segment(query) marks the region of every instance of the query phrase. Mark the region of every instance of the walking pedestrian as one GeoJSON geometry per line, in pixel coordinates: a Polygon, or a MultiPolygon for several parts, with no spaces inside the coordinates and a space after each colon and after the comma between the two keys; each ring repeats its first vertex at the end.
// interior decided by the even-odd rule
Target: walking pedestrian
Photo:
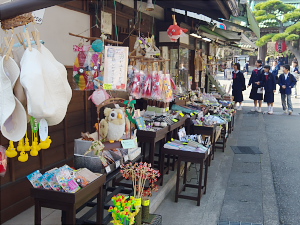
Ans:
{"type": "Polygon", "coordinates": [[[293,111],[292,103],[291,99],[291,95],[292,89],[296,84],[296,82],[297,82],[295,78],[290,72],[290,66],[288,65],[284,65],[283,67],[283,71],[284,73],[279,76],[279,82],[281,97],[282,105],[284,113],[287,114],[291,115],[293,111]]]}
{"type": "Polygon", "coordinates": [[[239,108],[238,106],[237,110],[242,110],[243,94],[242,92],[246,89],[245,80],[245,78],[243,74],[240,70],[240,65],[239,63],[235,63],[234,66],[234,70],[232,73],[233,84],[232,85],[232,95],[234,98],[234,102],[235,102],[234,106],[235,108],[237,107],[237,103],[239,103],[239,108]]]}
{"type": "MultiPolygon", "coordinates": [[[[299,72],[298,63],[297,61],[293,61],[292,66],[291,72],[294,76],[297,82],[299,79],[299,72]]],[[[294,86],[295,90],[295,98],[297,98],[297,85],[294,86]]]]}
{"type": "Polygon", "coordinates": [[[245,64],[245,71],[247,74],[248,76],[249,68],[249,62],[248,60],[245,64]]]}
{"type": "Polygon", "coordinates": [[[260,91],[262,78],[263,74],[262,64],[262,60],[257,60],[255,63],[256,69],[252,71],[252,72],[248,85],[249,88],[251,84],[252,86],[252,87],[249,98],[254,100],[254,108],[250,110],[253,111],[261,112],[261,108],[262,104],[263,96],[262,92],[260,91]],[[260,107],[257,107],[258,106],[260,107]]]}
{"type": "Polygon", "coordinates": [[[275,94],[276,90],[276,79],[274,75],[270,72],[270,66],[266,65],[265,67],[264,65],[264,75],[262,79],[262,85],[264,89],[265,92],[264,97],[264,102],[267,102],[268,108],[268,114],[273,114],[274,92],[275,94]]]}
{"type": "Polygon", "coordinates": [[[277,85],[278,83],[278,75],[280,68],[279,64],[278,66],[278,61],[276,60],[272,62],[274,63],[273,64],[271,68],[271,72],[274,76],[276,80],[277,85]]]}

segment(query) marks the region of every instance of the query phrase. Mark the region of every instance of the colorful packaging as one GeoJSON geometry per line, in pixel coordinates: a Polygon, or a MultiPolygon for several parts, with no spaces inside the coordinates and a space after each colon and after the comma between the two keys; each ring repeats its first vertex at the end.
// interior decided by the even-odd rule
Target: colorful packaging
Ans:
{"type": "Polygon", "coordinates": [[[56,175],[56,177],[57,181],[62,188],[67,192],[70,193],[74,193],[76,192],[81,189],[74,179],[76,175],[75,174],[74,170],[69,167],[70,166],[65,165],[57,170],[56,175]]]}
{"type": "Polygon", "coordinates": [[[2,146],[0,146],[0,176],[4,177],[4,176],[6,172],[7,164],[7,157],[5,151],[7,150],[2,146]]]}
{"type": "Polygon", "coordinates": [[[62,187],[61,187],[56,178],[56,173],[58,170],[57,168],[56,170],[52,172],[45,178],[48,183],[53,190],[58,191],[63,191],[62,187]]]}
{"type": "Polygon", "coordinates": [[[43,176],[42,175],[39,170],[37,170],[27,176],[27,178],[31,183],[34,188],[43,188],[43,186],[40,181],[39,178],[43,176]]]}

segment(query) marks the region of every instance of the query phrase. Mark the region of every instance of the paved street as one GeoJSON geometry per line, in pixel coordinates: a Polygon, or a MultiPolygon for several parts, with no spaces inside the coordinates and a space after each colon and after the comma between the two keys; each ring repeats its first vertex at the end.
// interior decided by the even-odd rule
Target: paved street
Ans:
{"type": "MultiPolygon", "coordinates": [[[[217,151],[216,158],[209,167],[208,190],[202,199],[200,207],[197,207],[194,201],[179,199],[179,203],[174,203],[174,190],[169,194],[167,199],[161,204],[156,213],[163,215],[163,224],[212,225],[218,224],[223,225],[235,224],[248,225],[253,224],[275,225],[279,224],[292,225],[300,225],[300,215],[299,211],[300,205],[299,195],[300,191],[300,162],[300,98],[292,98],[294,109],[293,116],[283,115],[279,94],[275,94],[274,116],[262,113],[253,113],[249,111],[253,106],[253,101],[248,99],[250,88],[244,92],[244,103],[243,111],[239,111],[236,118],[236,126],[228,141],[225,153],[217,151]],[[258,147],[262,154],[255,155],[241,154],[234,154],[230,146],[251,146],[258,147]]],[[[220,83],[228,86],[231,80],[224,80],[222,76],[219,76],[220,83]]],[[[195,167],[191,167],[189,178],[196,177],[195,167]]],[[[187,189],[188,194],[196,194],[193,190],[187,189]]],[[[263,111],[267,111],[266,103],[263,104],[263,111]]]]}

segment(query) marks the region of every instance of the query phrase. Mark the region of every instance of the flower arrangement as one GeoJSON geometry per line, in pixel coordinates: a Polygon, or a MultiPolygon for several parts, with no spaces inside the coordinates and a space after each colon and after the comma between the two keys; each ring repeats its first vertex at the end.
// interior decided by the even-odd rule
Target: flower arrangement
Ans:
{"type": "Polygon", "coordinates": [[[113,221],[110,222],[114,224],[117,225],[130,225],[134,224],[135,220],[134,219],[140,209],[135,206],[136,202],[136,200],[132,195],[131,197],[122,195],[119,195],[112,197],[112,201],[115,207],[111,206],[108,211],[112,213],[113,221]]]}
{"type": "Polygon", "coordinates": [[[125,164],[121,166],[121,172],[124,178],[127,179],[131,179],[133,183],[134,193],[134,197],[137,198],[148,197],[152,196],[152,191],[158,191],[158,187],[159,186],[154,183],[157,182],[158,178],[160,175],[159,171],[152,168],[151,169],[151,164],[149,164],[145,162],[136,163],[132,164],[131,161],[129,164],[125,164]],[[145,189],[145,186],[148,179],[149,183],[149,187],[145,189]]]}

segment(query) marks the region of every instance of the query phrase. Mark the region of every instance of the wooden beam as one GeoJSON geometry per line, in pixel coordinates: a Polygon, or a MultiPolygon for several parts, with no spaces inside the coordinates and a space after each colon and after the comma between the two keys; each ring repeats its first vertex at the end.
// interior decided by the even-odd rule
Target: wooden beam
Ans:
{"type": "Polygon", "coordinates": [[[218,5],[220,9],[220,10],[226,19],[229,19],[230,18],[230,14],[226,8],[223,3],[223,1],[219,0],[215,0],[215,1],[218,5]]]}

